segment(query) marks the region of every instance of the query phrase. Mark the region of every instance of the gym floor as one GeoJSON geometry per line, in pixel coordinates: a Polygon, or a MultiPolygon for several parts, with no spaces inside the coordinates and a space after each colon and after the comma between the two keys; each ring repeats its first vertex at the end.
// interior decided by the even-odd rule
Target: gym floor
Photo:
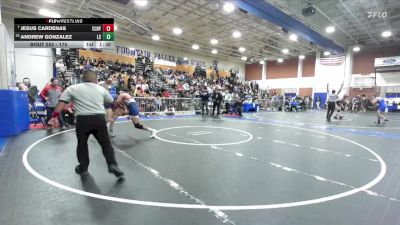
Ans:
{"type": "Polygon", "coordinates": [[[99,146],[94,139],[90,139],[90,175],[82,178],[73,172],[76,162],[76,140],[74,130],[52,133],[45,130],[32,130],[10,140],[0,157],[0,225],[88,225],[97,224],[195,225],[229,224],[258,225],[353,225],[400,224],[400,156],[399,152],[400,134],[400,119],[398,114],[388,114],[388,124],[377,126],[375,113],[346,114],[343,120],[326,123],[324,111],[293,113],[271,112],[267,113],[247,114],[242,118],[188,116],[176,117],[162,117],[142,120],[144,125],[158,129],[157,139],[149,139],[149,133],[137,129],[127,120],[120,121],[115,128],[116,137],[112,140],[120,167],[126,174],[124,180],[118,180],[108,172],[99,146]]]}

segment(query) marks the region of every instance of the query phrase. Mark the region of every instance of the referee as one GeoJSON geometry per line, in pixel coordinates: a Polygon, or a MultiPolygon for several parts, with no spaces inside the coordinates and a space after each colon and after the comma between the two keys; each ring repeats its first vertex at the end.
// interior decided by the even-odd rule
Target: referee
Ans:
{"type": "Polygon", "coordinates": [[[337,94],[335,90],[332,90],[332,92],[333,93],[329,94],[329,84],[327,84],[328,102],[327,116],[326,117],[327,121],[330,122],[331,120],[331,118],[335,110],[336,106],[336,102],[339,98],[338,94],[339,95],[342,89],[343,85],[343,83],[341,86],[337,94]]]}
{"type": "Polygon", "coordinates": [[[83,176],[88,174],[89,159],[88,146],[87,142],[90,135],[93,135],[101,146],[103,154],[108,165],[108,170],[118,178],[123,176],[124,174],[118,167],[114,154],[114,150],[111,144],[106,124],[106,112],[104,106],[105,103],[112,103],[113,99],[107,90],[97,84],[97,75],[92,71],[86,71],[82,77],[83,83],[70,86],[62,94],[49,122],[49,124],[55,127],[59,126],[58,116],[66,104],[73,101],[75,105],[75,114],[77,117],[76,133],[78,141],[77,150],[77,156],[79,164],[75,169],[76,174],[83,176]]]}

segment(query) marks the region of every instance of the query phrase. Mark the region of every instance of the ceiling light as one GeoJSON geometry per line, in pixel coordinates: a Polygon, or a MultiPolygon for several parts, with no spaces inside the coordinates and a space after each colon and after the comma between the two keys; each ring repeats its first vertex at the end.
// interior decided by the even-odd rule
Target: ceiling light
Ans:
{"type": "Polygon", "coordinates": [[[39,13],[40,15],[52,18],[59,18],[62,16],[59,13],[51,11],[47,9],[41,8],[39,11],[39,13]]]}
{"type": "Polygon", "coordinates": [[[154,34],[152,37],[152,39],[157,41],[161,39],[160,38],[159,35],[154,34]]]}
{"type": "Polygon", "coordinates": [[[238,51],[239,49],[239,52],[242,52],[246,51],[246,48],[242,47],[239,47],[238,51]]]}
{"type": "Polygon", "coordinates": [[[325,51],[323,54],[325,55],[323,56],[329,56],[331,53],[329,51],[325,51]]]}
{"type": "Polygon", "coordinates": [[[118,28],[116,24],[114,24],[114,30],[115,32],[118,28]]]}
{"type": "Polygon", "coordinates": [[[392,35],[391,31],[386,31],[382,32],[382,37],[386,37],[385,38],[392,36],[392,35]]]}
{"type": "Polygon", "coordinates": [[[223,6],[224,11],[228,13],[230,13],[234,11],[235,9],[235,5],[229,2],[226,2],[223,6]]]}
{"type": "Polygon", "coordinates": [[[359,52],[360,51],[360,47],[359,46],[355,46],[354,48],[353,46],[353,51],[355,52],[359,52]]]}
{"type": "Polygon", "coordinates": [[[283,61],[283,59],[282,58],[278,58],[277,61],[278,63],[282,63],[283,61]]]}
{"type": "Polygon", "coordinates": [[[258,62],[263,65],[265,62],[263,61],[258,62]]]}
{"type": "Polygon", "coordinates": [[[177,27],[173,29],[173,33],[177,35],[183,34],[182,33],[182,29],[177,27]]]}
{"type": "Polygon", "coordinates": [[[218,44],[218,40],[216,39],[211,39],[210,42],[213,46],[214,45],[218,44]]]}
{"type": "Polygon", "coordinates": [[[134,3],[139,6],[143,7],[147,5],[148,4],[148,0],[134,0],[134,3]]]}
{"type": "Polygon", "coordinates": [[[213,54],[217,54],[219,52],[215,49],[214,49],[210,52],[213,54]]]}
{"type": "Polygon", "coordinates": [[[192,47],[192,49],[197,50],[199,49],[199,45],[195,44],[193,44],[192,47]]]}
{"type": "Polygon", "coordinates": [[[232,34],[233,37],[236,38],[240,38],[241,37],[241,33],[238,31],[234,31],[232,34]]]}
{"type": "Polygon", "coordinates": [[[245,61],[248,59],[246,58],[248,57],[244,56],[240,58],[245,61]]]}
{"type": "Polygon", "coordinates": [[[186,61],[189,59],[186,57],[182,58],[186,61]]]}
{"type": "Polygon", "coordinates": [[[287,48],[283,49],[282,48],[282,53],[287,54],[289,53],[289,49],[285,49],[287,48]]]}
{"type": "Polygon", "coordinates": [[[325,28],[326,33],[333,33],[335,31],[335,27],[333,26],[328,26],[327,28],[326,26],[326,30],[325,28]]]}
{"type": "Polygon", "coordinates": [[[295,34],[291,34],[289,37],[289,38],[291,41],[295,41],[295,43],[298,39],[298,36],[295,34]]]}
{"type": "Polygon", "coordinates": [[[45,0],[46,3],[55,3],[57,1],[55,0],[45,0]]]}
{"type": "Polygon", "coordinates": [[[299,59],[305,59],[305,56],[303,55],[299,55],[299,59]]]}

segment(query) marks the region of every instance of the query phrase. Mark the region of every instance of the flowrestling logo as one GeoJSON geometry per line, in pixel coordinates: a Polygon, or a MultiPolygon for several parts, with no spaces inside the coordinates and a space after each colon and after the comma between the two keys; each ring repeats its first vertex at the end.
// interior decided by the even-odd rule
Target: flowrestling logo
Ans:
{"type": "Polygon", "coordinates": [[[371,12],[367,12],[367,18],[371,19],[378,18],[383,19],[387,18],[388,14],[388,12],[386,11],[369,11],[371,12]]]}

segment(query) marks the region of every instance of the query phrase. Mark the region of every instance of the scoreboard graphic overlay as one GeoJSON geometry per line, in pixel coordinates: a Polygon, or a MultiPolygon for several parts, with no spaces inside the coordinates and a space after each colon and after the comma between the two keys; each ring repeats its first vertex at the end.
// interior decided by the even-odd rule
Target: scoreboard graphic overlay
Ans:
{"type": "Polygon", "coordinates": [[[16,48],[114,48],[114,18],[14,18],[14,42],[16,48]]]}

